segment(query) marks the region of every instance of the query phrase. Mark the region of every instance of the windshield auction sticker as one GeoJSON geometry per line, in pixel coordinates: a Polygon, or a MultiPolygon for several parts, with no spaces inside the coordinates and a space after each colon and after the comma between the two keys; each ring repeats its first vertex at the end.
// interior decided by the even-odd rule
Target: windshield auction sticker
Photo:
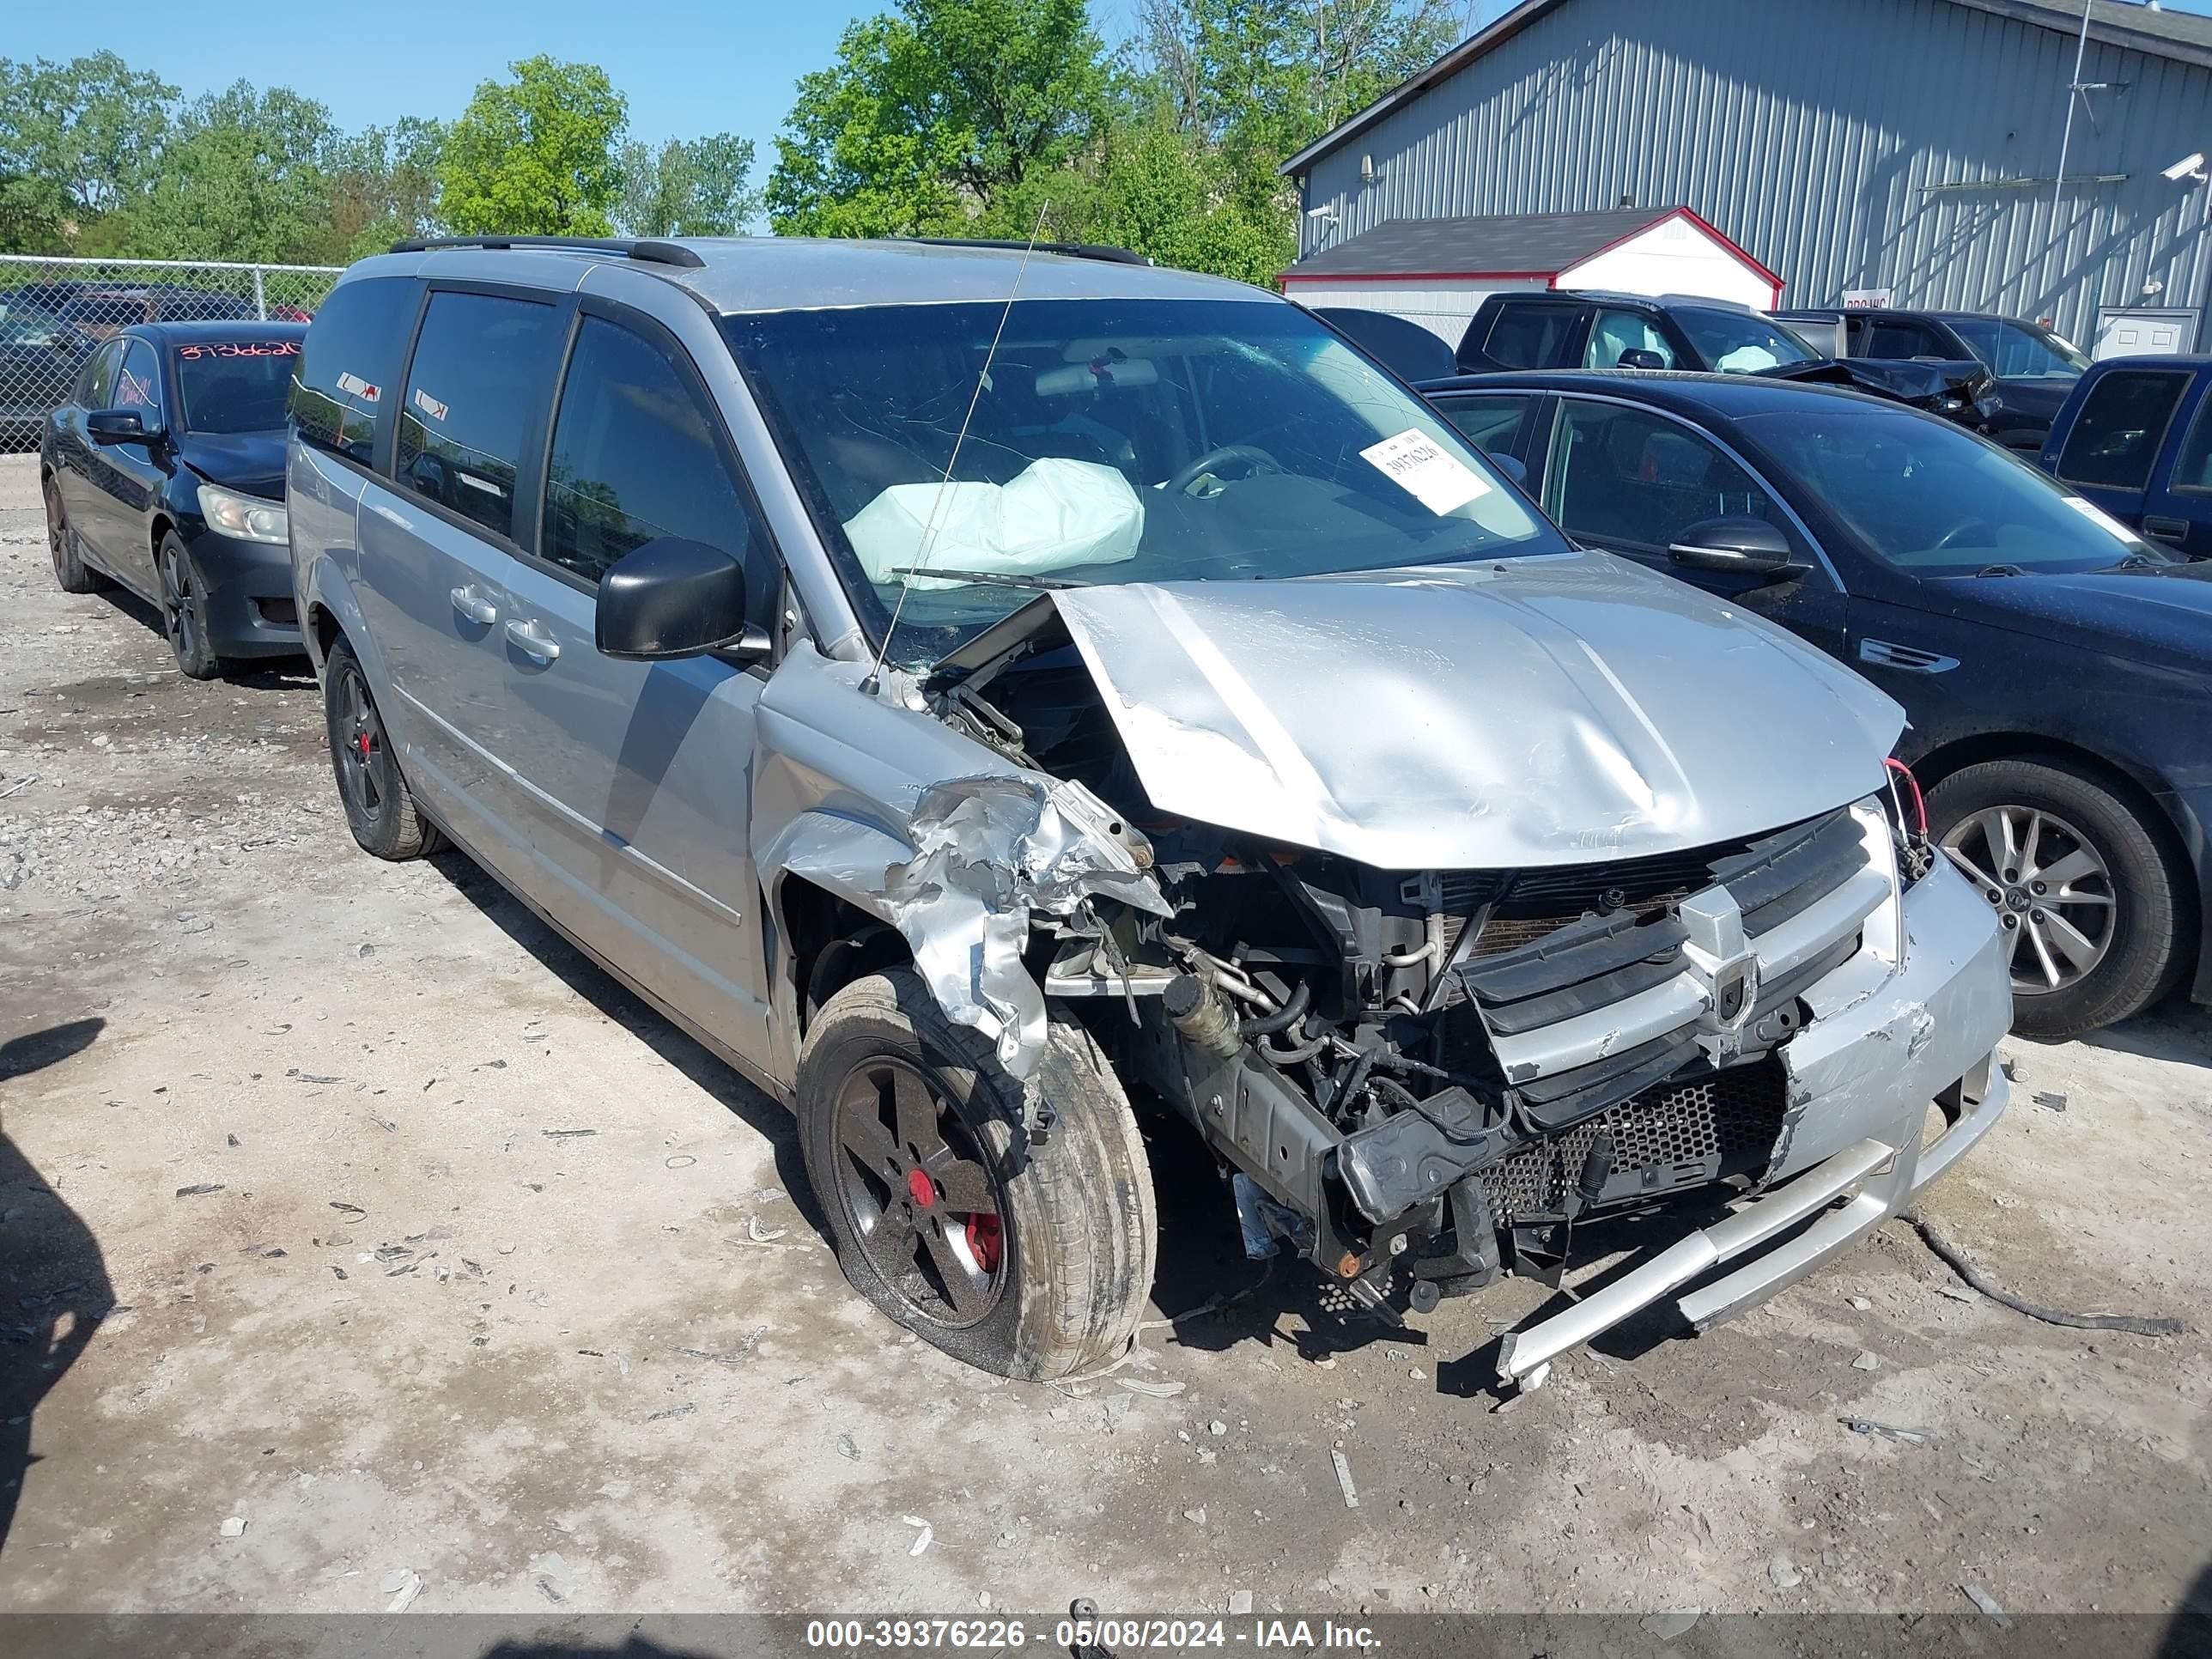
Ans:
{"type": "Polygon", "coordinates": [[[1489,492],[1491,485],[1419,429],[1408,429],[1361,450],[1360,455],[1408,491],[1437,515],[1445,515],[1489,492]]]}
{"type": "Polygon", "coordinates": [[[2093,502],[2076,495],[2069,495],[2064,498],[2069,506],[2116,539],[2131,544],[2140,540],[2140,537],[2093,502]]]}

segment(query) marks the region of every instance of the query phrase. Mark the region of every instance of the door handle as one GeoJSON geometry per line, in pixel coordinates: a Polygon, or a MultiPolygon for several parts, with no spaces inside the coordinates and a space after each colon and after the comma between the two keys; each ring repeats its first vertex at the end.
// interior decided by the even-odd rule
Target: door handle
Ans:
{"type": "Polygon", "coordinates": [[[455,611],[469,621],[483,625],[489,625],[497,619],[497,608],[492,601],[483,595],[472,583],[451,589],[450,599],[455,611]]]}
{"type": "Polygon", "coordinates": [[[506,637],[527,656],[542,664],[550,663],[560,655],[560,646],[539,620],[532,619],[526,621],[509,621],[505,627],[506,637]]]}
{"type": "Polygon", "coordinates": [[[2185,520],[2168,517],[2146,516],[2142,522],[2147,536],[2160,540],[2179,544],[2185,539],[2189,526],[2185,520]]]}

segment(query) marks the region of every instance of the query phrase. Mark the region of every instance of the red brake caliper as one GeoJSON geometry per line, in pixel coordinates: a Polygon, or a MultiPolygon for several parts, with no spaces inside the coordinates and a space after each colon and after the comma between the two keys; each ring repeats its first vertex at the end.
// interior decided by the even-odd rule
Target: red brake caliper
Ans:
{"type": "Polygon", "coordinates": [[[1002,1234],[1000,1217],[994,1214],[971,1213],[966,1220],[966,1237],[972,1258],[986,1273],[994,1273],[999,1267],[1002,1249],[1002,1234]]]}

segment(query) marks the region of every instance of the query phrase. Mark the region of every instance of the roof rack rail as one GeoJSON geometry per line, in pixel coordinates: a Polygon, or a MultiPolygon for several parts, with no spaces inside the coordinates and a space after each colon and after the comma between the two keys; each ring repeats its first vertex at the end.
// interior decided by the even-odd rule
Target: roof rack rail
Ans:
{"type": "Polygon", "coordinates": [[[1154,263],[1150,258],[1130,250],[1109,245],[1048,241],[1031,243],[1013,240],[920,236],[896,239],[926,245],[1004,250],[1020,252],[1030,250],[1112,263],[1150,266],[1154,263]]]}
{"type": "Polygon", "coordinates": [[[647,239],[610,239],[523,234],[510,235],[488,234],[405,240],[393,244],[389,251],[394,253],[418,252],[450,248],[508,249],[516,248],[598,252],[624,257],[641,262],[686,268],[703,268],[706,260],[696,251],[674,241],[647,239]]]}

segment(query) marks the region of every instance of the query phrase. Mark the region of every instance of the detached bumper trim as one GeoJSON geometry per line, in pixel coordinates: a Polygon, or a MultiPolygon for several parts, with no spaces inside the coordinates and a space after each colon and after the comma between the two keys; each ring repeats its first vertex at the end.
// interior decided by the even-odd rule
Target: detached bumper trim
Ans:
{"type": "Polygon", "coordinates": [[[1817,1216],[1812,1225],[1735,1272],[1679,1299],[1679,1310],[1701,1333],[1767,1298],[1855,1243],[1881,1222],[1909,1207],[1912,1199],[1994,1125],[2008,1102],[2009,1085],[2001,1066],[1987,1062],[1985,1083],[1978,1074],[1960,1082],[1979,1084],[1982,1097],[1973,1102],[1959,1088],[1959,1114],[1937,1139],[1923,1146],[1914,1133],[1900,1147],[1870,1137],[1842,1149],[1778,1188],[1747,1202],[1724,1220],[1689,1235],[1585,1301],[1502,1341],[1498,1369],[1501,1382],[1522,1382],[1562,1352],[1583,1344],[1706,1272],[1817,1216]]]}

